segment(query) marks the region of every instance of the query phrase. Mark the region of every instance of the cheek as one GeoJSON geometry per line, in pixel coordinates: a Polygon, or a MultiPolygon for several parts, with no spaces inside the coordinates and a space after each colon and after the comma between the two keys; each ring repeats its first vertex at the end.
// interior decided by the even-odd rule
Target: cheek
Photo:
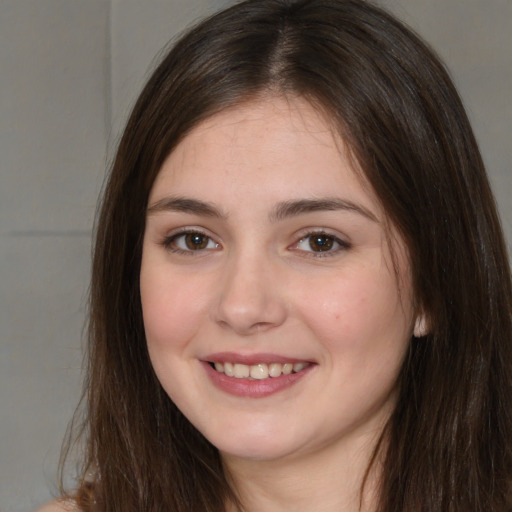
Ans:
{"type": "Polygon", "coordinates": [[[376,345],[402,344],[399,342],[408,340],[412,314],[406,297],[400,297],[396,281],[388,271],[377,270],[373,271],[348,273],[338,279],[333,279],[324,285],[309,289],[303,296],[302,315],[306,322],[324,344],[337,350],[360,351],[369,347],[373,349],[376,345]]]}
{"type": "Polygon", "coordinates": [[[148,345],[150,352],[155,350],[173,348],[178,350],[186,346],[188,341],[193,337],[204,309],[197,296],[193,291],[195,287],[190,285],[181,287],[179,278],[174,277],[170,279],[156,269],[147,270],[143,267],[141,273],[140,287],[144,326],[148,345]]]}

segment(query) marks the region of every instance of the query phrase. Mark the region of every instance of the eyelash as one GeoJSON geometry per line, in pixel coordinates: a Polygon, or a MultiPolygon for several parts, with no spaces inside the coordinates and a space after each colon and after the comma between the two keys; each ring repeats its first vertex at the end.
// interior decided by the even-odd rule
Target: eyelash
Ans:
{"type": "Polygon", "coordinates": [[[328,239],[332,245],[328,249],[315,251],[313,250],[310,251],[298,249],[305,253],[306,257],[318,258],[331,257],[336,255],[341,251],[347,250],[351,248],[351,244],[333,235],[322,230],[313,230],[302,235],[299,241],[290,246],[294,248],[299,248],[299,244],[307,242],[309,238],[309,242],[308,245],[310,249],[314,238],[320,239],[321,238],[328,239]]]}
{"type": "Polygon", "coordinates": [[[165,237],[162,243],[163,247],[173,253],[178,254],[182,254],[187,256],[191,256],[195,253],[199,253],[207,249],[212,250],[208,246],[212,241],[215,245],[214,250],[220,247],[220,244],[214,241],[210,236],[203,232],[199,230],[190,229],[188,230],[184,230],[165,237]],[[183,249],[174,245],[180,238],[186,237],[191,235],[192,236],[196,235],[206,240],[206,246],[194,249],[183,249]]]}
{"type": "MultiPolygon", "coordinates": [[[[351,248],[351,244],[337,237],[322,230],[317,230],[304,233],[299,240],[289,247],[293,249],[297,249],[305,254],[305,257],[319,258],[330,257],[335,255],[340,252],[351,248]],[[304,243],[309,239],[308,247],[312,249],[313,237],[317,237],[317,242],[322,238],[326,239],[328,244],[333,244],[325,250],[307,250],[299,249],[300,244],[304,243]]],[[[196,253],[200,253],[206,250],[217,250],[221,245],[214,241],[212,237],[200,230],[191,229],[177,232],[164,238],[161,244],[167,250],[173,253],[192,256],[196,253]],[[181,238],[195,235],[202,237],[206,243],[204,247],[184,249],[176,246],[176,242],[181,238]],[[208,247],[212,242],[216,247],[208,247]]]]}

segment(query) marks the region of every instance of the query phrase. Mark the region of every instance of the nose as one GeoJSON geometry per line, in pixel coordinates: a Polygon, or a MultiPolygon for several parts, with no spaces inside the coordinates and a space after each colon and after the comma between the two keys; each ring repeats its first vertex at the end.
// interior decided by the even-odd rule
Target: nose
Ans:
{"type": "Polygon", "coordinates": [[[280,325],[284,322],[287,314],[287,307],[282,282],[277,271],[266,258],[241,257],[226,264],[214,313],[216,322],[222,327],[233,331],[240,335],[250,335],[271,329],[280,325]]]}

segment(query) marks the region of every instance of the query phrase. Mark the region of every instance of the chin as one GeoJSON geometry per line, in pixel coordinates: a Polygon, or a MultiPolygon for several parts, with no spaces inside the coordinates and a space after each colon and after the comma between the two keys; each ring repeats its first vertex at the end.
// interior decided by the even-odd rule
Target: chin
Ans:
{"type": "Polygon", "coordinates": [[[265,461],[271,461],[283,459],[287,457],[288,453],[282,446],[277,447],[269,446],[268,443],[264,444],[255,444],[249,447],[247,444],[240,446],[236,446],[228,445],[223,448],[225,449],[219,448],[219,452],[223,458],[239,459],[264,462],[265,461]]]}
{"type": "Polygon", "coordinates": [[[290,435],[283,432],[276,432],[268,428],[263,432],[246,431],[238,432],[229,431],[230,435],[214,436],[208,437],[209,441],[216,446],[223,457],[243,459],[257,461],[271,461],[286,458],[291,454],[300,452],[303,445],[300,441],[294,442],[290,435]]]}

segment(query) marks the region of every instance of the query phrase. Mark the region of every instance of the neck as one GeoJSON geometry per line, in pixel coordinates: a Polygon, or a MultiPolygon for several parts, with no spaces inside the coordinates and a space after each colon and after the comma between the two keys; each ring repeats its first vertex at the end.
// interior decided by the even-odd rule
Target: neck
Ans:
{"type": "MultiPolygon", "coordinates": [[[[243,512],[255,512],[263,510],[267,512],[283,512],[291,510],[298,512],[310,512],[320,510],[324,512],[374,512],[376,508],[376,498],[381,466],[379,457],[369,466],[379,436],[373,436],[371,442],[366,438],[345,443],[341,446],[332,446],[320,451],[278,460],[252,460],[242,459],[223,454],[223,461],[226,468],[226,473],[243,504],[243,512]]],[[[242,512],[235,507],[227,506],[227,512],[242,512]]]]}

